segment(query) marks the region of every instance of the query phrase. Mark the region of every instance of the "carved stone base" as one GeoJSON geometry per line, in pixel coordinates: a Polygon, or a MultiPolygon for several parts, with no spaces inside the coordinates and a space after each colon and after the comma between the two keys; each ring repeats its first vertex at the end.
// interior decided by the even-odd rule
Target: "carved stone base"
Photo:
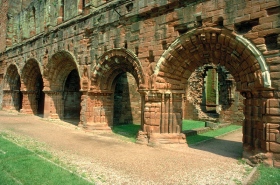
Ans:
{"type": "Polygon", "coordinates": [[[36,112],[34,113],[33,110],[29,109],[22,109],[21,108],[20,113],[26,114],[36,114],[36,112]]]}
{"type": "Polygon", "coordinates": [[[181,133],[156,133],[148,134],[147,132],[139,131],[136,142],[140,144],[145,144],[150,146],[154,146],[164,144],[186,144],[186,138],[185,134],[181,133]]]}
{"type": "Polygon", "coordinates": [[[251,147],[245,146],[243,148],[243,157],[248,164],[252,166],[254,166],[261,163],[278,168],[280,168],[280,154],[268,152],[261,151],[257,149],[252,149],[251,147]]]}
{"type": "Polygon", "coordinates": [[[93,131],[95,131],[93,130],[98,131],[111,131],[111,127],[109,127],[107,123],[88,123],[84,125],[81,126],[86,130],[84,131],[90,131],[88,132],[93,131]]]}

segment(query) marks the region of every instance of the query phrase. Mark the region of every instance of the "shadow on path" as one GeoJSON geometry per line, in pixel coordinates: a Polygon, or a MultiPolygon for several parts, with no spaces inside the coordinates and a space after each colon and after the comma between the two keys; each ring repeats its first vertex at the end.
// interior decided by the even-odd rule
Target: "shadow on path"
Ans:
{"type": "Polygon", "coordinates": [[[243,148],[242,147],[243,145],[241,140],[242,136],[241,130],[239,130],[232,133],[230,133],[220,138],[215,138],[204,136],[200,136],[204,138],[200,138],[208,141],[206,141],[193,145],[189,145],[189,147],[195,149],[210,152],[219,155],[236,159],[238,159],[242,157],[243,148]]]}

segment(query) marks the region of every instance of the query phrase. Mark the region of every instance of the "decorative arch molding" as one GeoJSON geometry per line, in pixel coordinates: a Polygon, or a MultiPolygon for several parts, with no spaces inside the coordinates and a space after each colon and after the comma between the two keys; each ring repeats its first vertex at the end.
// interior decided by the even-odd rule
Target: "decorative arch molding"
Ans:
{"type": "Polygon", "coordinates": [[[243,91],[249,91],[254,88],[271,88],[271,82],[269,69],[262,54],[250,41],[239,35],[237,35],[226,29],[207,27],[208,28],[194,29],[184,34],[174,41],[163,54],[157,63],[154,73],[157,77],[157,88],[162,89],[183,89],[183,85],[194,70],[198,67],[208,63],[220,64],[226,67],[230,72],[238,83],[238,90],[243,91]],[[164,82],[167,85],[163,85],[164,82]]]}
{"type": "Polygon", "coordinates": [[[21,85],[21,90],[26,91],[34,91],[35,85],[38,75],[41,75],[42,77],[42,66],[40,66],[40,63],[35,58],[31,58],[27,60],[27,61],[23,67],[21,73],[21,81],[22,87],[21,85]]]}
{"type": "Polygon", "coordinates": [[[78,71],[79,77],[80,79],[81,77],[77,61],[73,54],[70,52],[63,50],[61,50],[52,55],[45,69],[43,74],[46,79],[44,90],[47,91],[49,90],[62,91],[64,86],[65,81],[70,72],[75,69],[78,71]]]}
{"type": "Polygon", "coordinates": [[[247,39],[245,38],[241,35],[236,35],[236,39],[242,43],[247,47],[255,57],[257,60],[261,68],[263,80],[264,82],[264,87],[271,88],[271,80],[270,75],[269,68],[266,63],[264,58],[260,51],[247,39]]]}
{"type": "Polygon", "coordinates": [[[92,85],[96,88],[100,88],[100,90],[111,90],[114,80],[118,75],[122,73],[127,72],[131,73],[134,77],[138,85],[139,88],[141,86],[140,85],[144,84],[144,78],[142,66],[139,60],[135,54],[131,51],[126,49],[121,48],[119,49],[113,49],[106,52],[101,56],[98,63],[95,67],[92,74],[92,85]]]}

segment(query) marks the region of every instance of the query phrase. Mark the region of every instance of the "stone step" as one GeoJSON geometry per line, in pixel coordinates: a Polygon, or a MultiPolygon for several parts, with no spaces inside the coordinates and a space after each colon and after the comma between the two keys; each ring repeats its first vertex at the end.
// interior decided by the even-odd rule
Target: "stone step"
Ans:
{"type": "Polygon", "coordinates": [[[201,134],[207,132],[211,130],[216,130],[216,129],[225,127],[231,125],[230,123],[222,123],[224,124],[214,123],[208,122],[207,124],[206,122],[206,127],[198,128],[191,130],[186,130],[182,131],[187,137],[189,136],[201,134]]]}

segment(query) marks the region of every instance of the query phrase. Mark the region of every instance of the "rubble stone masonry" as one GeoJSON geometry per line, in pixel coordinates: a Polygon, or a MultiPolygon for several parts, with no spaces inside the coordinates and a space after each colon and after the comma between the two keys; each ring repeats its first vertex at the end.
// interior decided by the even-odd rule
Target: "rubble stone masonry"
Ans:
{"type": "Polygon", "coordinates": [[[239,112],[243,107],[243,113],[239,117],[243,125],[243,136],[244,156],[249,158],[254,162],[263,161],[271,165],[280,167],[280,16],[280,0],[184,0],[26,0],[0,0],[0,105],[3,110],[14,110],[31,114],[43,114],[45,118],[55,118],[59,119],[79,117],[79,126],[89,130],[110,130],[118,116],[126,122],[136,118],[142,126],[138,134],[138,143],[153,145],[167,143],[186,143],[185,135],[181,133],[182,117],[197,105],[186,101],[195,97],[186,97],[189,93],[191,79],[199,81],[203,85],[206,80],[192,77],[192,73],[204,66],[221,66],[231,75],[232,81],[226,78],[215,80],[226,84],[228,93],[218,93],[222,96],[228,96],[234,106],[225,106],[220,109],[218,105],[227,105],[219,99],[216,105],[216,112],[220,112],[220,119],[229,120],[231,112],[239,112]],[[128,96],[128,92],[119,90],[121,85],[137,88],[128,96]],[[115,110],[117,102],[123,106],[122,110],[115,110]],[[131,99],[130,107],[124,102],[131,99]],[[239,97],[230,93],[236,90],[239,97]],[[132,114],[120,113],[131,110],[132,114]],[[123,79],[126,73],[128,80],[123,79]],[[123,96],[117,93],[124,92],[123,96]]]}

